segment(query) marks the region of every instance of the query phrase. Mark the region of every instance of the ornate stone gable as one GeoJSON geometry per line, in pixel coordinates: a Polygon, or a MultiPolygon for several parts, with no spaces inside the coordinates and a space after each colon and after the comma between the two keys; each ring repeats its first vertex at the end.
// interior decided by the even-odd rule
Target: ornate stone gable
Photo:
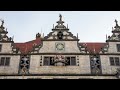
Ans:
{"type": "Polygon", "coordinates": [[[105,41],[110,42],[120,42],[120,25],[119,27],[118,22],[119,21],[115,20],[116,26],[113,28],[112,26],[112,35],[107,37],[109,38],[105,41]]]}
{"type": "Polygon", "coordinates": [[[0,19],[1,20],[0,33],[0,42],[2,46],[2,52],[0,52],[2,54],[7,54],[5,53],[9,54],[7,53],[12,54],[16,54],[20,53],[19,49],[18,48],[17,49],[13,40],[13,38],[9,37],[8,37],[7,33],[8,35],[7,27],[5,30],[4,24],[4,20],[2,20],[0,19]]]}
{"type": "Polygon", "coordinates": [[[53,27],[52,32],[51,32],[46,36],[43,38],[43,42],[44,40],[48,40],[48,41],[50,40],[53,41],[51,40],[55,41],[53,40],[58,41],[79,41],[78,37],[73,35],[70,31],[69,33],[69,29],[67,24],[67,28],[64,24],[63,25],[64,21],[62,21],[62,15],[58,16],[60,17],[59,21],[56,22],[58,23],[54,28],[54,24],[53,27]]]}
{"type": "Polygon", "coordinates": [[[9,42],[13,41],[13,38],[7,36],[8,32],[6,27],[6,31],[4,25],[4,20],[1,20],[2,24],[1,22],[0,31],[0,42],[9,42]]]}

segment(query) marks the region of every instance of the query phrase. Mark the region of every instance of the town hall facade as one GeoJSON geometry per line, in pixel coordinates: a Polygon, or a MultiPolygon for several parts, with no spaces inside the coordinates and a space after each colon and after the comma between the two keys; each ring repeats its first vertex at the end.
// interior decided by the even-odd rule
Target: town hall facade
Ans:
{"type": "Polygon", "coordinates": [[[69,29],[68,25],[66,26],[65,27],[64,22],[62,19],[62,15],[59,15],[59,20],[58,20],[56,25],[54,26],[53,24],[53,27],[51,31],[48,35],[44,36],[43,37],[41,33],[37,33],[36,36],[35,40],[33,40],[23,43],[18,43],[14,42],[13,38],[12,38],[7,35],[8,33],[7,29],[4,26],[4,20],[1,20],[2,23],[0,27],[0,79],[52,79],[102,79],[119,79],[120,71],[120,27],[118,24],[117,20],[115,20],[116,25],[112,30],[112,35],[107,37],[107,40],[103,43],[83,43],[79,41],[78,35],[73,35],[71,31],[69,29]]]}

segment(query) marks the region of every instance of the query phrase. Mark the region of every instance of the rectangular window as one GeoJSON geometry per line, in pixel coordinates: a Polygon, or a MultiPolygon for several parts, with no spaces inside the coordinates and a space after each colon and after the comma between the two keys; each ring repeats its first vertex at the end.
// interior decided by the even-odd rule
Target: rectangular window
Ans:
{"type": "Polygon", "coordinates": [[[44,57],[44,66],[47,66],[54,65],[54,57],[44,57]]]}
{"type": "Polygon", "coordinates": [[[119,66],[120,66],[120,61],[119,57],[110,57],[110,65],[119,66]]]}
{"type": "Polygon", "coordinates": [[[0,43],[0,53],[2,50],[2,45],[0,43]]]}
{"type": "Polygon", "coordinates": [[[119,58],[117,57],[115,57],[115,62],[116,66],[119,66],[120,65],[119,58]]]}
{"type": "Polygon", "coordinates": [[[110,65],[115,65],[114,60],[114,58],[112,57],[110,57],[110,65]]]}
{"type": "Polygon", "coordinates": [[[54,65],[54,57],[50,57],[50,65],[54,65]]]}
{"type": "Polygon", "coordinates": [[[0,62],[0,66],[9,66],[10,62],[10,57],[1,57],[0,62]]]}
{"type": "Polygon", "coordinates": [[[120,44],[117,44],[117,51],[120,52],[120,44]]]}
{"type": "MultiPolygon", "coordinates": [[[[53,57],[44,57],[44,60],[43,65],[46,66],[54,66],[55,65],[54,60],[55,62],[55,58],[53,57]]],[[[65,60],[65,66],[71,65],[72,66],[76,65],[76,57],[65,57],[66,62],[65,60]]],[[[56,63],[57,63],[57,62],[56,61],[56,63]]]]}
{"type": "Polygon", "coordinates": [[[5,57],[1,57],[0,64],[0,66],[4,66],[5,61],[5,57]]]}
{"type": "Polygon", "coordinates": [[[10,57],[6,57],[6,59],[5,66],[9,66],[10,62],[10,57]]]}
{"type": "Polygon", "coordinates": [[[69,65],[74,66],[72,65],[76,65],[76,57],[67,57],[65,58],[67,63],[66,62],[66,66],[69,65]]]}
{"type": "Polygon", "coordinates": [[[70,57],[67,57],[65,58],[66,62],[66,66],[69,65],[70,65],[70,57]]]}
{"type": "Polygon", "coordinates": [[[76,58],[75,57],[71,57],[71,63],[69,64],[73,65],[76,65],[76,58]]]}
{"type": "Polygon", "coordinates": [[[49,57],[44,57],[44,66],[46,66],[50,65],[50,62],[49,57]]]}

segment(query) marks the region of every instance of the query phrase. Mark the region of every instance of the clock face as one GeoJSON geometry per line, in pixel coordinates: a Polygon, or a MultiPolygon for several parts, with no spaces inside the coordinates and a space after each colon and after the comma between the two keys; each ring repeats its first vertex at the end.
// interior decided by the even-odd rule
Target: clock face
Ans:
{"type": "Polygon", "coordinates": [[[64,44],[62,43],[57,43],[56,45],[56,49],[59,50],[64,50],[64,44]]]}

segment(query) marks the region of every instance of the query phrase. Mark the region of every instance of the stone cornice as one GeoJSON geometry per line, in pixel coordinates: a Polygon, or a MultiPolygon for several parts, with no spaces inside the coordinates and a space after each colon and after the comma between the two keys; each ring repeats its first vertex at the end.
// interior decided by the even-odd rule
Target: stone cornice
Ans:
{"type": "Polygon", "coordinates": [[[0,41],[0,43],[14,43],[14,41],[0,41]]]}
{"type": "MultiPolygon", "coordinates": [[[[102,74],[98,75],[92,74],[51,74],[47,73],[49,74],[27,74],[23,76],[114,76],[116,75],[114,74],[102,74]]],[[[0,76],[22,76],[24,75],[22,74],[1,74],[0,76]]]]}
{"type": "Polygon", "coordinates": [[[111,53],[101,54],[97,54],[83,53],[34,53],[24,54],[20,54],[19,52],[19,54],[5,53],[0,53],[0,55],[12,55],[10,56],[15,55],[120,55],[120,53],[111,53]]]}

